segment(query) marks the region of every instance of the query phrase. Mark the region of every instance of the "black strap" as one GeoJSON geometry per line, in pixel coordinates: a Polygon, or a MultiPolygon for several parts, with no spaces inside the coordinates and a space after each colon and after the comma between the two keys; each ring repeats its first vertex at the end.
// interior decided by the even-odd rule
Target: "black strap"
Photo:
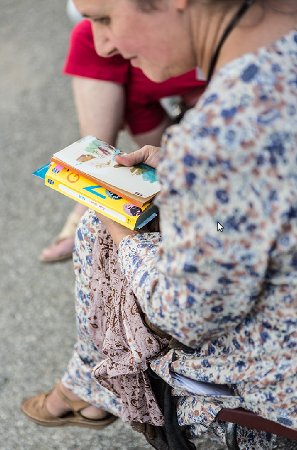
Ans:
{"type": "Polygon", "coordinates": [[[207,85],[211,79],[222,47],[225,41],[231,32],[245,13],[253,3],[255,1],[253,0],[244,0],[243,4],[240,7],[231,20],[229,24],[226,28],[211,59],[208,72],[207,81],[207,85]]]}
{"type": "Polygon", "coordinates": [[[152,389],[154,393],[157,402],[164,416],[165,422],[165,427],[155,427],[155,440],[149,440],[147,436],[146,437],[149,443],[157,450],[195,450],[195,445],[189,441],[185,434],[185,430],[178,424],[175,401],[171,393],[171,387],[149,367],[147,371],[152,389]]]}

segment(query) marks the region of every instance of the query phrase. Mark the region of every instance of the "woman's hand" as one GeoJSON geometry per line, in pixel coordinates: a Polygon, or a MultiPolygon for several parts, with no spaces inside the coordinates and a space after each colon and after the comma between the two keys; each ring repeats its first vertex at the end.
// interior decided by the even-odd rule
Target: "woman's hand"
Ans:
{"type": "Polygon", "coordinates": [[[104,216],[99,213],[96,212],[96,214],[99,219],[105,227],[111,236],[116,245],[118,246],[120,242],[124,237],[137,234],[139,232],[131,230],[116,222],[104,216]]]}
{"type": "Polygon", "coordinates": [[[154,168],[156,168],[159,162],[160,156],[160,147],[157,147],[149,145],[145,145],[140,149],[125,155],[118,155],[115,159],[117,163],[126,166],[131,166],[136,165],[142,163],[146,164],[154,168]]]}
{"type": "MultiPolygon", "coordinates": [[[[138,150],[126,155],[118,155],[115,159],[117,163],[126,166],[131,166],[136,165],[142,163],[146,164],[154,168],[156,168],[158,164],[160,156],[160,148],[149,145],[146,145],[138,150]]],[[[134,235],[138,233],[137,231],[130,230],[122,225],[104,216],[99,213],[96,213],[97,216],[106,228],[116,245],[118,246],[121,240],[125,237],[130,235],[134,235]]]]}

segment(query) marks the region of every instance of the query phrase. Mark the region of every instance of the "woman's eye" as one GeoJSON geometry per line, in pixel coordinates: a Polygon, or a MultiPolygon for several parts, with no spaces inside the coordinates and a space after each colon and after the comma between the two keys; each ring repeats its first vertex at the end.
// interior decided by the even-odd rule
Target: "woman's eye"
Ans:
{"type": "Polygon", "coordinates": [[[109,25],[110,23],[110,18],[106,16],[102,17],[96,18],[95,17],[94,22],[99,23],[103,25],[109,25]]]}

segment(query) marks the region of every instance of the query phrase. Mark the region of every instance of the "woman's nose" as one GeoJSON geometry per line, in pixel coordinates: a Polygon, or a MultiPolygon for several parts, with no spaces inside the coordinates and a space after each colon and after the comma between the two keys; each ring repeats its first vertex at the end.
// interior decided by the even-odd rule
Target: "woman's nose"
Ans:
{"type": "Polygon", "coordinates": [[[108,57],[113,56],[119,53],[116,48],[109,44],[111,43],[103,42],[96,42],[95,40],[95,47],[96,53],[100,56],[104,57],[108,57]]]}
{"type": "Polygon", "coordinates": [[[119,53],[112,43],[110,39],[105,34],[102,30],[96,30],[96,26],[93,26],[93,32],[94,42],[96,53],[100,56],[105,57],[109,57],[119,53]]]}

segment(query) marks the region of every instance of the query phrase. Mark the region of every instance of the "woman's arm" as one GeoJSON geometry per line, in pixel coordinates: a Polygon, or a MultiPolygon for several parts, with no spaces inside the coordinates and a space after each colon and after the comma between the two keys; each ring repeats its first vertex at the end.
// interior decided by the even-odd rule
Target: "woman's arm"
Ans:
{"type": "Polygon", "coordinates": [[[158,202],[160,213],[161,236],[152,233],[123,238],[120,244],[119,251],[121,265],[143,310],[154,324],[175,337],[184,344],[195,347],[207,338],[225,333],[240,323],[254,307],[259,298],[268,264],[269,252],[279,226],[275,203],[268,213],[264,206],[269,203],[270,186],[262,183],[265,176],[257,166],[256,161],[262,150],[261,136],[255,133],[255,129],[244,122],[247,118],[239,116],[232,124],[232,131],[236,130],[238,141],[233,149],[227,146],[228,128],[222,119],[216,120],[216,127],[199,127],[200,118],[196,110],[197,124],[188,126],[187,121],[179,127],[170,127],[170,137],[164,147],[164,154],[158,167],[159,179],[162,187],[158,202]],[[217,232],[217,221],[224,225],[224,232],[217,232]]]}

